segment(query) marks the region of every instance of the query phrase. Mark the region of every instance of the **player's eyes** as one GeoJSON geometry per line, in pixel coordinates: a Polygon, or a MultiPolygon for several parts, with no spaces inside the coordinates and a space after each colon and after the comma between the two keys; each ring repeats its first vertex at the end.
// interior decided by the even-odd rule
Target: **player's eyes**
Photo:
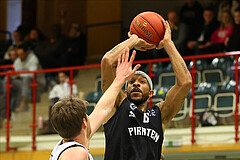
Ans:
{"type": "Polygon", "coordinates": [[[146,83],[144,82],[146,81],[141,81],[142,84],[146,83]]]}
{"type": "Polygon", "coordinates": [[[133,84],[135,82],[131,80],[131,81],[128,82],[131,84],[133,84]]]}

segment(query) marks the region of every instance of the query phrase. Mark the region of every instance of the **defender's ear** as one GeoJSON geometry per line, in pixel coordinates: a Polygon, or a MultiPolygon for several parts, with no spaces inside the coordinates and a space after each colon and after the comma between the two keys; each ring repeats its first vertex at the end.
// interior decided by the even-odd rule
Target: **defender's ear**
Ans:
{"type": "Polygon", "coordinates": [[[87,127],[87,123],[86,118],[83,118],[82,128],[83,127],[87,127]]]}

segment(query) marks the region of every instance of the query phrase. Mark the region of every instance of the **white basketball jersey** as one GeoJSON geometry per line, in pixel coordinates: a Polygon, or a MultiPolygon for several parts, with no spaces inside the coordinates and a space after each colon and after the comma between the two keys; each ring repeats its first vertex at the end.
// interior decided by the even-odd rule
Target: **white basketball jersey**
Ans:
{"type": "Polygon", "coordinates": [[[88,151],[88,154],[89,160],[94,160],[92,156],[86,147],[79,143],[74,141],[69,141],[65,143],[62,143],[63,139],[61,139],[57,144],[52,151],[51,155],[49,159],[50,160],[58,160],[62,153],[69,148],[74,147],[82,147],[88,151]]]}

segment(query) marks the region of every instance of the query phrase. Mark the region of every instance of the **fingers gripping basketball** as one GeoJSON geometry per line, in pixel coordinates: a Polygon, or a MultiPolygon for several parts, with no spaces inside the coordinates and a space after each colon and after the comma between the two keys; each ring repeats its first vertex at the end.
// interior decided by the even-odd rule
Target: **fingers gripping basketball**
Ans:
{"type": "Polygon", "coordinates": [[[137,15],[133,20],[130,26],[130,34],[135,34],[140,38],[141,38],[147,42],[156,45],[157,47],[159,43],[164,37],[165,30],[163,22],[165,20],[160,15],[154,12],[153,12],[147,11],[149,12],[144,12],[137,15]]]}

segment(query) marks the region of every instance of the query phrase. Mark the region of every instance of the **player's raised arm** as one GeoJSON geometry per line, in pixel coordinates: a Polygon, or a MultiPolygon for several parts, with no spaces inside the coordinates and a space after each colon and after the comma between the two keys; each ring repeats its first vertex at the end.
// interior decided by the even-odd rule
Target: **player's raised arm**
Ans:
{"type": "Polygon", "coordinates": [[[171,39],[171,32],[170,27],[167,21],[164,21],[165,28],[166,30],[164,38],[160,43],[160,47],[163,46],[169,56],[177,81],[177,83],[171,88],[167,94],[164,102],[160,103],[160,108],[161,112],[162,122],[164,124],[168,123],[178,112],[182,107],[185,99],[192,85],[192,79],[191,75],[188,70],[184,60],[183,59],[177,50],[172,40],[171,39]]]}
{"type": "Polygon", "coordinates": [[[133,76],[136,71],[140,66],[140,64],[136,65],[132,70],[132,64],[134,60],[137,51],[133,51],[133,53],[129,61],[129,50],[130,49],[126,48],[121,56],[121,54],[118,55],[116,72],[116,76],[114,79],[112,83],[109,87],[105,92],[97,104],[93,112],[90,116],[91,132],[92,130],[91,135],[93,135],[100,126],[104,122],[108,121],[115,112],[116,108],[114,106],[117,96],[125,83],[128,80],[133,76]]]}
{"type": "MultiPolygon", "coordinates": [[[[151,49],[155,47],[154,45],[150,44],[139,38],[135,35],[130,35],[129,33],[129,39],[128,39],[121,43],[117,45],[109,51],[104,55],[101,61],[101,86],[103,93],[104,93],[111,84],[113,81],[115,77],[117,61],[118,58],[117,58],[119,54],[123,54],[123,50],[127,47],[130,49],[134,48],[138,50],[142,50],[151,49]]],[[[118,98],[117,98],[115,106],[119,106],[119,104],[125,97],[123,93],[121,92],[120,91],[118,98]]]]}

